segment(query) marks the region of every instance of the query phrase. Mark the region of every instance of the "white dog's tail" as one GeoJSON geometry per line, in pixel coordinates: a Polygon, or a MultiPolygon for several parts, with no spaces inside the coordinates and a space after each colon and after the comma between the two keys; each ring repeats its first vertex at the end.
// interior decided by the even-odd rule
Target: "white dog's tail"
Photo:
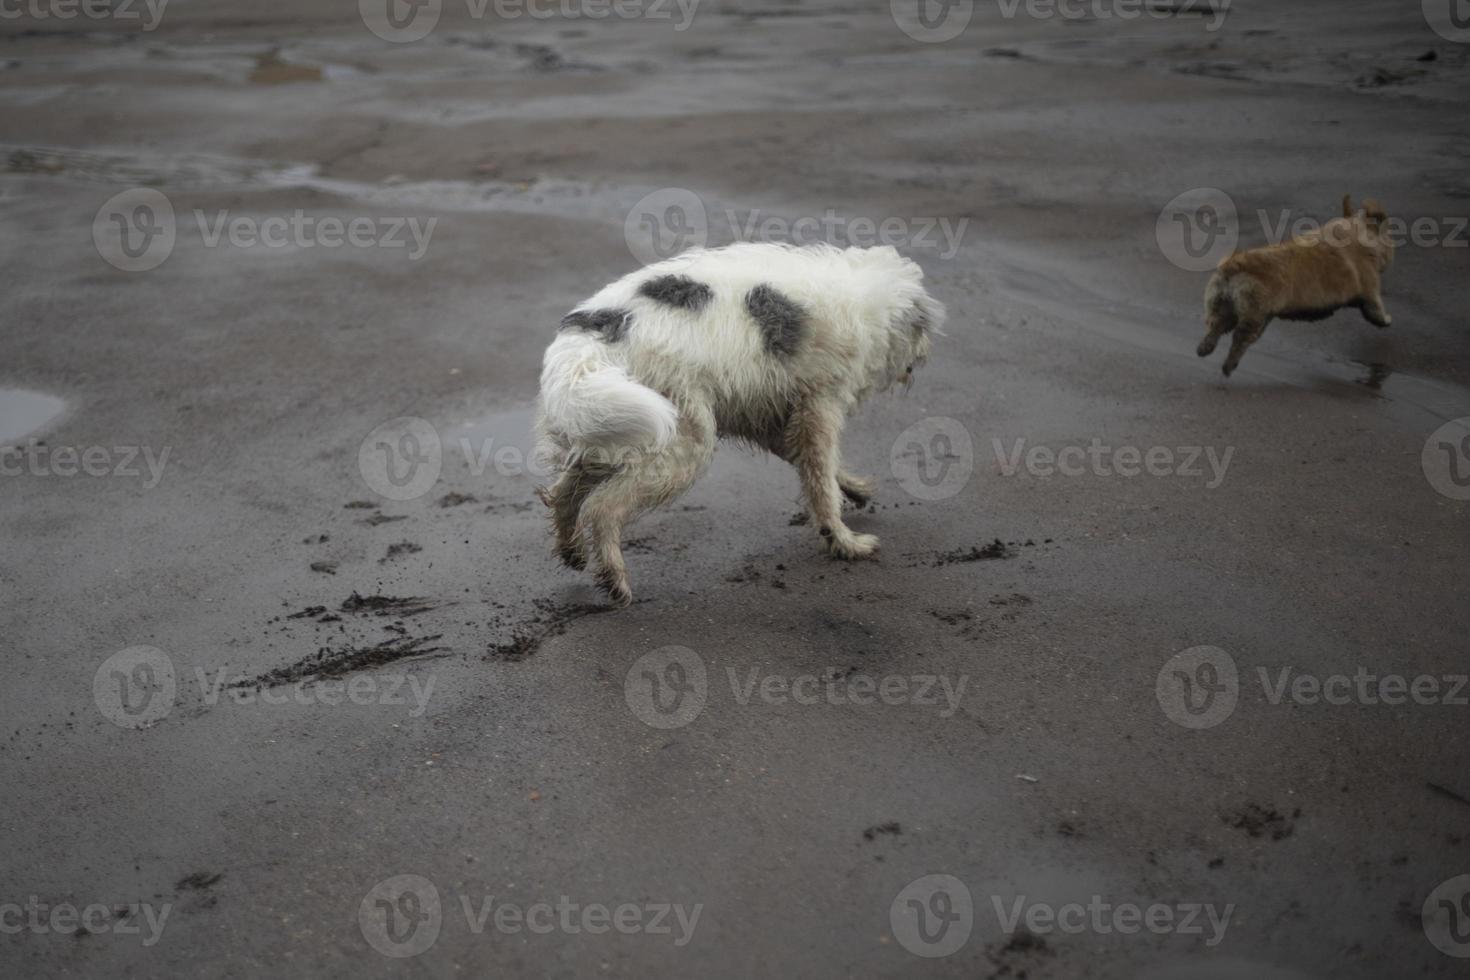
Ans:
{"type": "Polygon", "coordinates": [[[672,440],[677,430],[678,410],[667,398],[634,380],[613,357],[613,350],[600,334],[581,330],[563,330],[546,350],[541,379],[541,404],[544,426],[565,438],[575,452],[594,447],[605,449],[634,448],[661,449],[672,440]]]}

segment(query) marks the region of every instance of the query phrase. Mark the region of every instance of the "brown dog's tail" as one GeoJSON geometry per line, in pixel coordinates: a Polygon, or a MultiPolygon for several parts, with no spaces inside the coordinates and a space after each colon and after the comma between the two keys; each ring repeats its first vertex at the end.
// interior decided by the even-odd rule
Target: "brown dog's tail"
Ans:
{"type": "Polygon", "coordinates": [[[1350,194],[1344,194],[1342,201],[1342,217],[1350,219],[1353,215],[1353,211],[1351,205],[1351,198],[1350,194]]]}
{"type": "Polygon", "coordinates": [[[1220,261],[1217,266],[1217,270],[1212,280],[1217,279],[1222,282],[1229,278],[1241,269],[1245,263],[1245,251],[1236,248],[1231,254],[1220,261]]]}

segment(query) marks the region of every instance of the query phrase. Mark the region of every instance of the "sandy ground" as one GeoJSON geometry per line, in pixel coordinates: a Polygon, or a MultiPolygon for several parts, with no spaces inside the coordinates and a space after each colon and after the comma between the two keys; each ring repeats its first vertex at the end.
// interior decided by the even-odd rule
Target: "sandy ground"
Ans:
{"type": "Polygon", "coordinates": [[[0,971],[11,976],[872,976],[1250,978],[1461,976],[1470,833],[1465,671],[1470,503],[1458,497],[1455,420],[1470,416],[1467,46],[1434,32],[1416,4],[1238,1],[1225,18],[1039,17],[983,2],[949,40],[916,42],[884,4],[714,3],[594,20],[584,2],[547,19],[450,0],[422,40],[387,42],[346,1],[170,2],[160,21],[7,16],[0,26],[1,399],[14,452],[0,481],[3,841],[0,971]],[[822,558],[786,466],[727,448],[690,495],[630,529],[635,606],[605,613],[586,579],[553,565],[526,457],[539,356],[562,312],[658,244],[726,241],[832,218],[817,237],[860,241],[887,218],[951,311],[948,334],[910,392],[875,400],[848,429],[845,452],[880,488],[853,526],[883,537],[881,559],[847,566],[822,558]],[[1280,217],[1330,218],[1345,191],[1431,223],[1438,238],[1401,247],[1384,292],[1395,326],[1379,332],[1348,311],[1318,324],[1275,324],[1229,383],[1196,356],[1202,287],[1169,202],[1201,187],[1229,196],[1242,244],[1260,244],[1280,217]],[[1055,471],[1044,453],[1097,445],[1102,463],[1055,471]],[[364,221],[358,243],[329,247],[326,220],[364,221]],[[1376,679],[1327,704],[1312,686],[1361,675],[1376,679]],[[1420,683],[1420,700],[1378,697],[1382,676],[1420,683]]]}

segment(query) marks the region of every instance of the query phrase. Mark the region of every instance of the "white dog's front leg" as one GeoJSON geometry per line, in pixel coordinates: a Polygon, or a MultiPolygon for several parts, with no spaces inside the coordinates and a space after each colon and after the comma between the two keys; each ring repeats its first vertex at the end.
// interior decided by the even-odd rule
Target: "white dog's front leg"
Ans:
{"type": "Polygon", "coordinates": [[[839,482],[839,442],[843,418],[841,408],[818,399],[806,402],[794,412],[787,433],[787,455],[796,465],[813,522],[830,552],[836,557],[852,559],[870,556],[878,549],[878,539],[875,535],[855,533],[842,522],[841,515],[842,491],[839,482]]]}

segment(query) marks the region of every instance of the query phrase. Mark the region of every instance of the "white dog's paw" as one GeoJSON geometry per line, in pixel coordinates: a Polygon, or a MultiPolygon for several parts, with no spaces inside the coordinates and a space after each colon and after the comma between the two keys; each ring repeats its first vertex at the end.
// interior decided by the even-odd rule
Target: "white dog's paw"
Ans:
{"type": "Polygon", "coordinates": [[[876,535],[854,533],[849,531],[839,534],[835,534],[827,538],[829,552],[835,557],[850,560],[870,557],[878,551],[879,541],[876,535]]]}

